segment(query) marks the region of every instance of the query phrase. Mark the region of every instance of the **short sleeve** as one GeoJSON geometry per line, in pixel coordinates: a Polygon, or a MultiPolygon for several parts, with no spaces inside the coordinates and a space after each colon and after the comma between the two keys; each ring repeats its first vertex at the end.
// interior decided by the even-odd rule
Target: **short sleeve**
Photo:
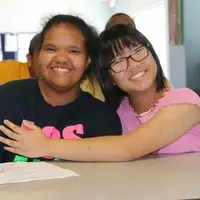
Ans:
{"type": "Polygon", "coordinates": [[[159,108],[163,108],[170,105],[181,104],[189,104],[198,105],[196,106],[200,107],[200,97],[193,91],[187,88],[184,88],[180,89],[174,89],[170,90],[164,98],[160,101],[159,108]]]}

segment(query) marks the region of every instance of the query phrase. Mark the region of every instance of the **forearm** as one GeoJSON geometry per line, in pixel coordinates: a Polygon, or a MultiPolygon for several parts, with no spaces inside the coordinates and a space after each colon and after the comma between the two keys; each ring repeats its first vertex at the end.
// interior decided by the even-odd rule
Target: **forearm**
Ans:
{"type": "Polygon", "coordinates": [[[47,156],[57,157],[68,160],[83,161],[128,161],[133,160],[156,151],[170,144],[178,139],[186,133],[190,129],[199,122],[200,113],[198,108],[195,106],[183,105],[181,106],[174,106],[176,109],[172,107],[165,108],[158,114],[153,118],[130,133],[122,136],[111,136],[78,140],[54,140],[50,141],[49,150],[47,156]],[[172,117],[172,112],[173,114],[173,120],[172,117]]]}
{"type": "Polygon", "coordinates": [[[66,139],[58,140],[49,140],[49,148],[47,153],[45,153],[49,156],[57,157],[65,160],[82,161],[109,161],[113,162],[122,161],[128,161],[132,160],[131,154],[130,153],[127,147],[126,142],[128,140],[127,135],[123,136],[113,136],[99,137],[80,140],[64,140],[66,139]]]}

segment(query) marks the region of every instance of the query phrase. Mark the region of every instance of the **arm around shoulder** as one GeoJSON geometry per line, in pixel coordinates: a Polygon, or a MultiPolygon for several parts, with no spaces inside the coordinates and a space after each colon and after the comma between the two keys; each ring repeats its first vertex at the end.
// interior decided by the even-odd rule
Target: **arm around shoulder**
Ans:
{"type": "Polygon", "coordinates": [[[85,161],[130,161],[149,154],[154,152],[172,143],[181,137],[197,124],[200,123],[200,101],[199,97],[195,93],[188,89],[183,89],[183,91],[179,90],[178,92],[173,93],[173,98],[171,97],[164,103],[162,108],[156,113],[152,119],[147,122],[128,134],[121,136],[109,136],[92,138],[75,141],[76,140],[64,141],[52,141],[49,150],[50,150],[49,155],[60,157],[64,159],[70,160],[85,161]],[[80,148],[75,148],[78,146],[80,148]]]}
{"type": "Polygon", "coordinates": [[[143,125],[141,126],[133,132],[127,135],[130,138],[127,141],[127,149],[128,147],[132,158],[133,159],[143,156],[156,151],[172,143],[181,137],[197,124],[200,122],[200,110],[198,106],[190,104],[181,104],[177,105],[172,105],[164,108],[159,111],[153,118],[143,125]],[[129,142],[132,141],[132,143],[129,142]]]}

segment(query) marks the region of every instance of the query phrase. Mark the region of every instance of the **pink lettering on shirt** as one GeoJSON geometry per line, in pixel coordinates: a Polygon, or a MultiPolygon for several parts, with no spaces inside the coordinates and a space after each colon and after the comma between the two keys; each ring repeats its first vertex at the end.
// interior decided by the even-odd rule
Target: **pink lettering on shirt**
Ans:
{"type": "Polygon", "coordinates": [[[83,125],[81,124],[76,124],[78,125],[74,125],[66,127],[63,131],[63,138],[68,139],[79,139],[81,138],[77,135],[82,135],[84,134],[83,125]],[[75,133],[76,131],[76,135],[75,133]]]}
{"type": "MultiPolygon", "coordinates": [[[[78,124],[76,125],[68,126],[63,129],[62,134],[63,138],[66,139],[79,139],[81,138],[77,135],[83,135],[84,133],[84,129],[82,124],[78,124]]],[[[47,126],[43,128],[42,127],[42,132],[43,132],[45,136],[51,139],[61,139],[61,135],[60,131],[53,126],[47,126]]],[[[23,121],[24,121],[23,119],[21,126],[21,128],[25,129],[26,130],[30,130],[24,125],[23,121]]],[[[47,156],[43,158],[50,159],[54,159],[54,158],[50,156],[47,156]]],[[[34,124],[34,122],[30,122],[30,121],[28,122],[34,124]]]]}

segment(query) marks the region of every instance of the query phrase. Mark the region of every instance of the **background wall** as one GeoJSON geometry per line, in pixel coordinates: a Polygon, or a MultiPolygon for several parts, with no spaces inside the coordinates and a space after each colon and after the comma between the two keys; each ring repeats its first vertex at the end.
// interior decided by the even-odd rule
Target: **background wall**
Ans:
{"type": "Polygon", "coordinates": [[[184,28],[183,32],[184,36],[184,45],[169,45],[169,57],[170,75],[170,79],[176,87],[188,87],[194,90],[200,90],[200,34],[200,28],[199,24],[200,20],[200,0],[183,0],[183,16],[184,28]]]}
{"type": "Polygon", "coordinates": [[[144,10],[160,2],[163,2],[163,0],[116,0],[116,6],[114,7],[112,11],[115,12],[125,12],[130,15],[136,14],[136,13],[144,10]]]}
{"type": "Polygon", "coordinates": [[[0,0],[0,32],[36,32],[40,29],[42,21],[43,22],[42,18],[49,16],[52,14],[64,13],[68,13],[77,14],[82,17],[92,24],[96,26],[98,30],[102,30],[107,20],[110,15],[111,11],[106,1],[94,0],[51,0],[0,0]]]}
{"type": "Polygon", "coordinates": [[[196,90],[200,90],[200,1],[198,0],[184,0],[184,44],[185,48],[186,66],[186,74],[187,74],[186,78],[187,82],[187,86],[191,88],[196,90]]]}
{"type": "Polygon", "coordinates": [[[185,46],[183,45],[169,45],[169,63],[170,81],[173,83],[174,87],[178,88],[187,87],[186,74],[186,68],[185,51],[185,46]]]}

